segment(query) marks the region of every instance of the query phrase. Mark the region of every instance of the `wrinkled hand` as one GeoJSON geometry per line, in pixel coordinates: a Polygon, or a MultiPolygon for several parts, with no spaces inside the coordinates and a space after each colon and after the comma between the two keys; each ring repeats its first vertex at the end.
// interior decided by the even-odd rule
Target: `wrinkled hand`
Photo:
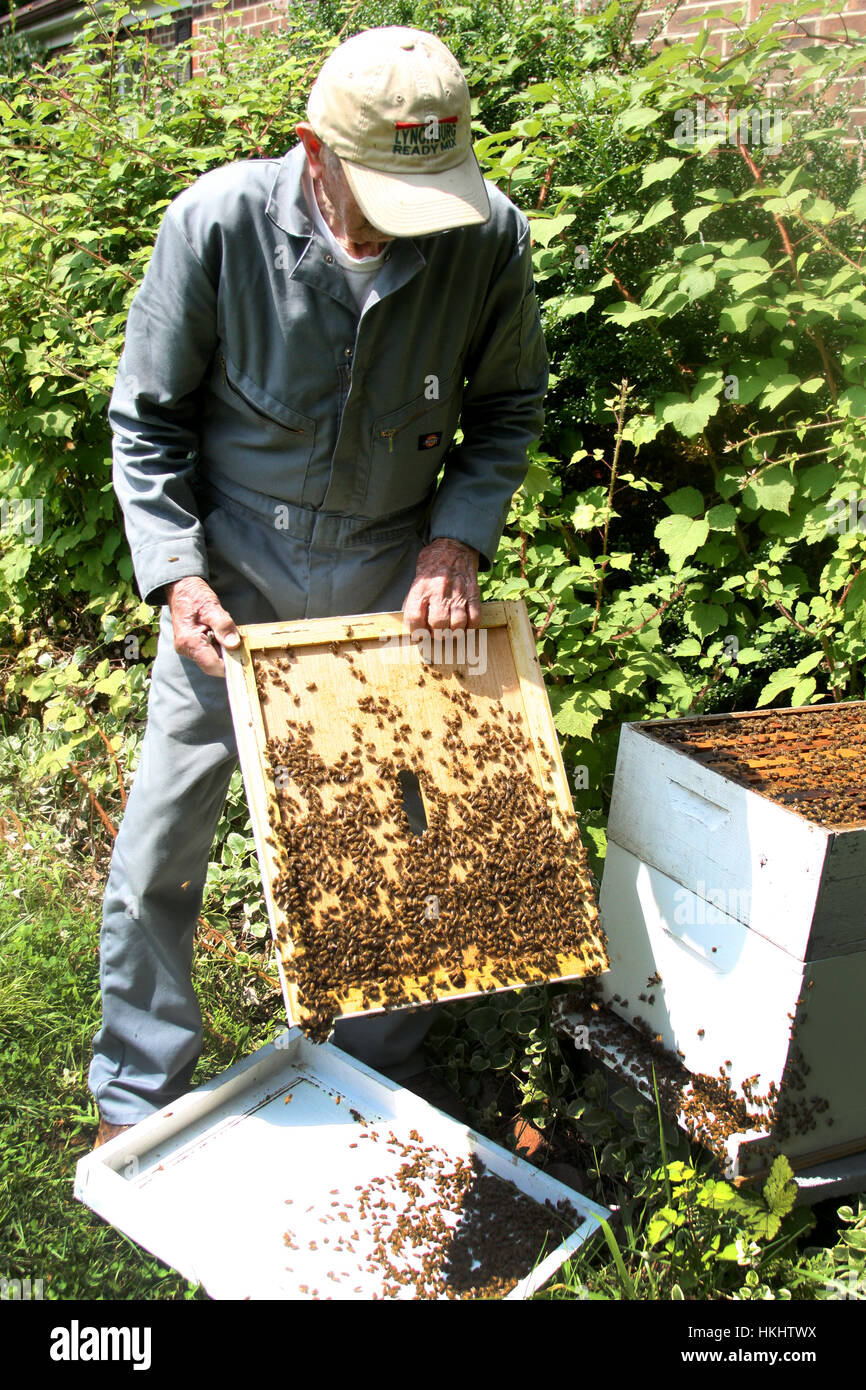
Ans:
{"type": "Polygon", "coordinates": [[[225,676],[225,666],[217,644],[233,649],[240,644],[240,637],[231,616],[223,609],[215,593],[203,578],[197,577],[186,577],[167,586],[167,600],[172,618],[175,648],[178,653],[193,660],[206,674],[216,677],[225,676]]]}
{"type": "Polygon", "coordinates": [[[478,551],[458,541],[446,538],[437,538],[425,547],[418,556],[415,579],[403,604],[403,618],[410,631],[451,629],[456,630],[477,627],[481,616],[480,598],[477,577],[479,555],[478,551]]]}

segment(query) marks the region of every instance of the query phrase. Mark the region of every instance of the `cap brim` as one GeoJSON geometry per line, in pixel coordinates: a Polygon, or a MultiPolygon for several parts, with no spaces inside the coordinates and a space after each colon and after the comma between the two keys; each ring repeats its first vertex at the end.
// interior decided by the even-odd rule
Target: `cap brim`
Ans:
{"type": "Polygon", "coordinates": [[[397,237],[422,235],[467,225],[484,223],[490,218],[490,208],[486,189],[474,152],[470,151],[466,159],[453,168],[436,173],[422,172],[406,174],[376,171],[342,159],[341,163],[351,190],[367,221],[387,235],[397,237]]]}

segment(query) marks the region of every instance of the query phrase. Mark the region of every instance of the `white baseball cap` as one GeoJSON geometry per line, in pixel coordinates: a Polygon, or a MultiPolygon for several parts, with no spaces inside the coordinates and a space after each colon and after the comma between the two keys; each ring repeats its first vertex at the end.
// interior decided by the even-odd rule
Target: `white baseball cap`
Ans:
{"type": "Polygon", "coordinates": [[[368,221],[388,236],[416,236],[487,221],[491,215],[485,184],[472,148],[469,87],[456,59],[438,37],[417,29],[395,26],[370,29],[344,42],[325,60],[309,96],[306,115],[316,135],[338,155],[353,195],[368,221]]]}

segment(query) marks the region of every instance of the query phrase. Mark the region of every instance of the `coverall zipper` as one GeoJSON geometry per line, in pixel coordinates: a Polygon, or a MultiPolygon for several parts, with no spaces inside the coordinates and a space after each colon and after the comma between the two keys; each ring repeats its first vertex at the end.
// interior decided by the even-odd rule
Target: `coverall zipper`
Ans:
{"type": "Polygon", "coordinates": [[[429,407],[424,407],[415,412],[398,427],[394,427],[379,431],[379,436],[383,438],[387,437],[389,441],[389,453],[393,453],[394,450],[393,445],[394,435],[411,424],[413,420],[426,413],[429,407]]]}

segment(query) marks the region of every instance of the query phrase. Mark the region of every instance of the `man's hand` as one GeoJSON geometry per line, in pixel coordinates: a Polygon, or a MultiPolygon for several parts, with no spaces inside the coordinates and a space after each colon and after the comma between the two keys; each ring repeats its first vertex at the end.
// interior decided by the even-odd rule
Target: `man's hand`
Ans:
{"type": "Polygon", "coordinates": [[[410,631],[451,629],[456,630],[477,627],[481,614],[479,590],[477,579],[478,551],[453,539],[437,538],[421,550],[417,560],[416,575],[403,606],[403,618],[410,631]]]}
{"type": "Polygon", "coordinates": [[[223,609],[215,593],[203,578],[187,577],[168,585],[166,591],[173,624],[175,649],[178,653],[191,659],[208,675],[219,677],[225,676],[225,667],[216,643],[232,649],[240,644],[240,637],[231,616],[223,609]]]}

